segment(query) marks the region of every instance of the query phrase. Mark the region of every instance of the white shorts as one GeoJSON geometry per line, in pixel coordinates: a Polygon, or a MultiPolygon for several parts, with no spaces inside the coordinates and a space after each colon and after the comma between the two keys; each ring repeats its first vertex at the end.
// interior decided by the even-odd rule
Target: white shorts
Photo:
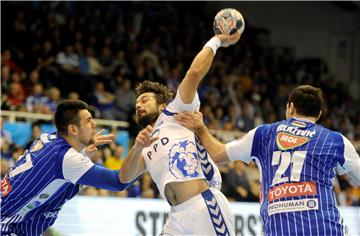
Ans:
{"type": "Polygon", "coordinates": [[[211,188],[199,194],[185,202],[179,205],[171,207],[171,209],[167,220],[165,224],[161,235],[167,236],[172,235],[225,235],[231,236],[235,235],[234,230],[234,216],[230,209],[229,203],[225,196],[218,190],[214,188],[211,188]]]}

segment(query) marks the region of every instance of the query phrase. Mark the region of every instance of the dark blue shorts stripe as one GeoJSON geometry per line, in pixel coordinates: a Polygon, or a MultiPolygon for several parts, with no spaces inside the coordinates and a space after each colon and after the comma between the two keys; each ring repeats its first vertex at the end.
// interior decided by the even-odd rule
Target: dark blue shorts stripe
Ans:
{"type": "Polygon", "coordinates": [[[225,236],[230,235],[224,218],[221,211],[220,206],[219,206],[215,197],[212,192],[209,189],[201,193],[202,196],[208,209],[209,214],[215,231],[217,236],[225,236]]]}

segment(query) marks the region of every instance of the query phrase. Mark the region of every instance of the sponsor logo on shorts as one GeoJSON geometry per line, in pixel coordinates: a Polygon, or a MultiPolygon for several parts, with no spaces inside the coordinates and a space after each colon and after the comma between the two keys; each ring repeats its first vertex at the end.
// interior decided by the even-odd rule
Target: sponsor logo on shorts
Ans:
{"type": "Polygon", "coordinates": [[[58,211],[54,211],[56,212],[46,212],[43,214],[45,217],[46,218],[57,218],[58,214],[58,211]]]}
{"type": "Polygon", "coordinates": [[[271,202],[275,200],[287,197],[300,196],[307,196],[311,195],[312,196],[317,194],[316,183],[314,182],[298,182],[296,183],[288,183],[277,186],[270,189],[267,196],[268,200],[268,202],[271,202]]]}
{"type": "Polygon", "coordinates": [[[313,198],[311,199],[303,199],[297,200],[281,201],[275,202],[268,205],[268,215],[270,216],[274,214],[286,212],[292,212],[310,210],[318,210],[319,208],[318,204],[318,200],[317,198],[313,198]]]}

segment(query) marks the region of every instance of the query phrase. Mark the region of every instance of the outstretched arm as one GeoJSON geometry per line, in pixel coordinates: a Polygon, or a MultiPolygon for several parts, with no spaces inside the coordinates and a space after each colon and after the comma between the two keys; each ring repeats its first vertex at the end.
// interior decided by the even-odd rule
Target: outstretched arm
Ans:
{"type": "Polygon", "coordinates": [[[216,51],[219,47],[226,47],[235,44],[240,38],[240,32],[236,32],[235,34],[229,35],[225,35],[223,34],[215,36],[208,41],[200,52],[196,56],[193,61],[184,78],[179,86],[179,91],[181,99],[185,104],[190,104],[193,100],[200,82],[209,70],[214,58],[216,51]]]}
{"type": "Polygon", "coordinates": [[[124,183],[128,183],[128,182],[132,181],[139,176],[144,173],[145,169],[145,162],[142,153],[143,148],[148,146],[158,139],[157,137],[151,139],[152,129],[151,125],[146,127],[146,128],[140,131],[136,138],[135,143],[132,148],[131,148],[127,157],[124,161],[121,168],[120,173],[120,181],[124,183]]]}

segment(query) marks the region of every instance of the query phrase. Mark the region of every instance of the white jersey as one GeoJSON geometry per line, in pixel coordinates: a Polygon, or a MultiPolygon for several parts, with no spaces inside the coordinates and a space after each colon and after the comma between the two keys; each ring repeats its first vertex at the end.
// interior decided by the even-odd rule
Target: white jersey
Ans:
{"type": "Polygon", "coordinates": [[[166,200],[164,192],[166,184],[173,182],[181,182],[199,179],[207,179],[210,186],[220,189],[221,185],[221,177],[218,169],[200,143],[198,143],[194,133],[178,123],[173,116],[175,113],[185,111],[198,111],[200,106],[199,98],[197,92],[192,104],[184,104],[181,99],[178,92],[175,98],[159,116],[155,124],[152,136],[157,136],[160,138],[150,146],[143,149],[143,155],[145,160],[146,168],[149,172],[157,186],[162,197],[166,200]]]}

